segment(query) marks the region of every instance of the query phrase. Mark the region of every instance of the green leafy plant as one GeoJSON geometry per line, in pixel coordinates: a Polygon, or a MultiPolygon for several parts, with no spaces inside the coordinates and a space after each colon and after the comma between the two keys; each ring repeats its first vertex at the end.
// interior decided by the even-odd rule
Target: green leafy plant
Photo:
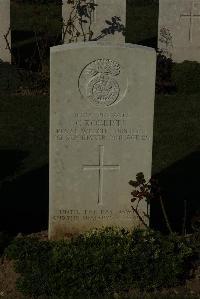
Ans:
{"type": "Polygon", "coordinates": [[[97,8],[98,4],[95,3],[95,0],[91,0],[87,1],[83,0],[68,0],[69,16],[67,20],[63,21],[63,44],[66,39],[66,35],[67,35],[69,43],[73,42],[77,42],[79,40],[86,42],[87,41],[96,41],[101,39],[110,34],[114,34],[115,32],[119,32],[125,35],[125,26],[121,22],[121,18],[118,16],[114,16],[109,20],[105,20],[105,26],[107,26],[100,31],[95,37],[92,29],[92,25],[94,21],[94,13],[97,8]]]}
{"type": "Polygon", "coordinates": [[[148,228],[149,214],[149,206],[152,200],[157,200],[160,202],[164,218],[168,229],[170,233],[172,233],[172,229],[167,215],[159,186],[157,180],[156,180],[152,178],[148,181],[145,180],[144,175],[143,173],[138,173],[136,176],[136,181],[129,181],[129,183],[134,189],[131,193],[132,197],[131,201],[132,203],[131,207],[133,211],[134,212],[145,227],[148,228]],[[142,201],[146,201],[148,208],[147,213],[142,212],[142,216],[139,210],[140,205],[142,201]]]}
{"type": "Polygon", "coordinates": [[[70,10],[69,17],[69,18],[63,25],[63,42],[65,41],[66,33],[69,37],[69,43],[72,42],[77,41],[80,36],[84,40],[82,41],[91,40],[93,36],[93,33],[91,29],[92,21],[92,17],[94,12],[97,5],[94,0],[91,0],[87,2],[84,0],[68,0],[67,2],[70,10]]]}
{"type": "Polygon", "coordinates": [[[171,58],[172,57],[171,50],[173,48],[172,37],[171,33],[169,29],[165,27],[163,27],[160,29],[160,33],[159,40],[163,45],[164,43],[164,46],[161,51],[161,48],[160,51],[161,53],[169,58],[171,58]]]}
{"type": "Polygon", "coordinates": [[[150,230],[136,230],[129,232],[123,229],[106,228],[101,230],[95,230],[67,241],[41,241],[31,238],[19,238],[15,239],[5,252],[7,258],[14,259],[16,271],[21,274],[18,280],[17,285],[18,289],[26,295],[33,296],[50,296],[57,298],[100,298],[115,294],[124,294],[131,288],[147,291],[176,285],[183,282],[188,277],[190,268],[190,262],[193,252],[189,240],[174,234],[167,236],[162,236],[159,232],[155,232],[150,230]]]}
{"type": "MultiPolygon", "coordinates": [[[[148,181],[145,180],[143,173],[137,173],[135,181],[131,180],[129,183],[134,189],[131,193],[132,196],[131,201],[131,207],[134,213],[138,218],[145,228],[149,229],[149,217],[150,219],[149,211],[149,207],[152,202],[156,200],[156,201],[160,202],[161,207],[164,219],[169,232],[171,235],[173,232],[172,227],[168,216],[165,208],[164,201],[162,195],[161,189],[158,182],[155,178],[152,178],[148,181]],[[146,214],[144,211],[140,212],[140,204],[145,201],[148,208],[146,214]]],[[[194,232],[200,232],[200,214],[198,210],[196,214],[191,221],[191,226],[194,232]]],[[[186,229],[187,207],[187,203],[184,199],[184,213],[182,223],[182,235],[187,237],[186,229]]]]}

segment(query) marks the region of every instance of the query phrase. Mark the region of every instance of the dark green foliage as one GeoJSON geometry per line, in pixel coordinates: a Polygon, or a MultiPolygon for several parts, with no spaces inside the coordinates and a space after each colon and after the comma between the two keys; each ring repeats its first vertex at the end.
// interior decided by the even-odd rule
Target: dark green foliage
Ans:
{"type": "Polygon", "coordinates": [[[175,235],[163,236],[159,232],[136,230],[131,233],[124,230],[115,230],[107,227],[107,229],[93,232],[80,236],[69,241],[59,241],[55,242],[39,241],[29,238],[18,238],[7,248],[6,255],[10,258],[15,260],[16,271],[22,274],[17,284],[19,289],[25,294],[37,296],[41,295],[56,296],[59,298],[97,298],[100,296],[123,292],[133,288],[137,288],[141,290],[153,290],[162,287],[169,287],[184,281],[188,274],[190,259],[193,253],[188,241],[175,235]]]}
{"type": "Polygon", "coordinates": [[[52,253],[53,243],[47,242],[40,242],[35,238],[17,238],[6,250],[6,255],[18,261],[15,265],[15,271],[22,274],[22,279],[18,280],[17,284],[18,288],[23,290],[24,294],[28,294],[32,293],[36,296],[42,295],[46,293],[48,296],[48,287],[47,282],[51,283],[50,276],[52,275],[53,267],[51,269],[52,253]]]}
{"type": "Polygon", "coordinates": [[[196,62],[186,61],[182,62],[184,63],[175,64],[173,65],[172,78],[173,81],[176,85],[178,93],[185,94],[194,94],[200,92],[200,64],[196,62]]]}
{"type": "Polygon", "coordinates": [[[197,268],[199,268],[200,270],[200,231],[195,233],[190,236],[190,242],[193,253],[194,258],[193,261],[193,268],[192,266],[194,273],[197,268]]]}

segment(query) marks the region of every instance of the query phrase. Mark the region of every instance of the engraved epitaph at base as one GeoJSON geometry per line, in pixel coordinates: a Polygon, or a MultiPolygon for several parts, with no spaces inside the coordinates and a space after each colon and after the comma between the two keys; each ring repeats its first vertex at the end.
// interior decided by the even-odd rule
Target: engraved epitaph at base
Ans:
{"type": "MultiPolygon", "coordinates": [[[[131,229],[141,224],[133,214],[131,208],[131,188],[128,183],[139,172],[143,172],[147,180],[151,175],[152,145],[156,55],[153,49],[129,44],[118,46],[89,42],[77,44],[60,46],[51,48],[51,89],[50,118],[50,198],[49,221],[49,237],[53,239],[61,238],[70,234],[78,233],[105,226],[117,226],[131,229]]],[[[147,212],[146,201],[140,204],[140,213],[147,212]]]]}

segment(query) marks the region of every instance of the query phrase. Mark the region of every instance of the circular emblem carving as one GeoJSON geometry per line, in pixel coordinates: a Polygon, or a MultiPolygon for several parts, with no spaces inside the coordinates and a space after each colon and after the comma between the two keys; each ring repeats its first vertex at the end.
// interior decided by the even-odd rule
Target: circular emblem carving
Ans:
{"type": "Polygon", "coordinates": [[[116,62],[112,60],[108,59],[99,59],[92,62],[84,68],[80,75],[79,82],[79,87],[82,94],[87,97],[88,100],[92,103],[99,106],[107,107],[117,102],[120,94],[120,89],[117,78],[120,73],[120,65],[116,62]],[[80,81],[83,83],[80,89],[80,81]]]}
{"type": "Polygon", "coordinates": [[[116,80],[106,75],[102,75],[100,74],[95,77],[89,81],[87,88],[87,95],[90,101],[92,101],[97,104],[100,105],[104,105],[108,106],[114,103],[118,98],[120,89],[118,84],[116,80]]]}

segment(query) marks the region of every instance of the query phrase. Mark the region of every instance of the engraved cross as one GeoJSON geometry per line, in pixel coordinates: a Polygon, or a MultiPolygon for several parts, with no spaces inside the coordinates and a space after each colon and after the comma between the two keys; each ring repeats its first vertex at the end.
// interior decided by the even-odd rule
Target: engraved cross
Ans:
{"type": "Polygon", "coordinates": [[[83,170],[98,170],[99,172],[99,178],[98,195],[98,205],[102,205],[103,203],[103,180],[104,170],[120,170],[120,166],[118,165],[104,165],[104,146],[99,146],[99,164],[97,165],[83,165],[83,170]]]}
{"type": "Polygon", "coordinates": [[[180,18],[189,18],[189,41],[192,42],[192,38],[193,24],[193,17],[200,17],[200,14],[194,14],[194,2],[193,0],[189,13],[187,14],[182,14],[181,13],[180,18]]]}

